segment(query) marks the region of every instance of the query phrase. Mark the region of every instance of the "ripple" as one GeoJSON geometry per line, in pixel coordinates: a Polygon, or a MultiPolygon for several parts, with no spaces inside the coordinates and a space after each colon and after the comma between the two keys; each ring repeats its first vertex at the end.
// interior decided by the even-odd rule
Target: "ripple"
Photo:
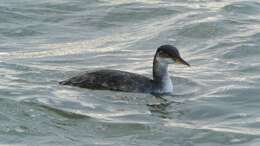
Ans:
{"type": "Polygon", "coordinates": [[[205,130],[216,131],[214,132],[231,133],[242,134],[249,135],[258,136],[260,135],[260,131],[253,128],[233,127],[235,126],[229,127],[219,126],[219,127],[215,125],[205,125],[201,126],[195,123],[189,124],[185,123],[181,123],[171,120],[170,120],[165,123],[166,128],[167,127],[177,127],[190,129],[205,130]]]}
{"type": "Polygon", "coordinates": [[[161,0],[138,0],[134,2],[133,2],[126,0],[116,1],[118,0],[100,0],[107,3],[105,4],[114,5],[112,6],[116,5],[129,4],[134,3],[138,3],[153,4],[157,4],[161,3],[161,0]]]}
{"type": "MultiPolygon", "coordinates": [[[[222,23],[225,21],[221,20],[215,20],[213,21],[209,19],[211,18],[206,18],[205,21],[207,22],[197,22],[190,25],[182,28],[182,29],[178,34],[178,35],[186,37],[198,38],[199,39],[207,38],[207,39],[220,37],[226,35],[231,34],[233,30],[233,27],[228,27],[229,24],[222,23]]],[[[212,18],[215,19],[217,18],[212,18]]]]}
{"type": "Polygon", "coordinates": [[[225,6],[226,7],[223,7],[224,10],[228,12],[232,12],[234,14],[249,14],[247,15],[256,14],[260,12],[259,10],[260,4],[260,3],[256,2],[244,1],[242,2],[235,2],[225,6]],[[249,10],[251,11],[248,11],[249,10]]]}
{"type": "Polygon", "coordinates": [[[241,58],[242,55],[243,57],[244,60],[245,58],[251,56],[249,57],[254,57],[256,55],[260,54],[260,52],[258,48],[257,50],[257,46],[253,44],[240,44],[240,45],[233,49],[229,49],[224,55],[223,53],[223,58],[230,59],[237,58],[241,58]]]}

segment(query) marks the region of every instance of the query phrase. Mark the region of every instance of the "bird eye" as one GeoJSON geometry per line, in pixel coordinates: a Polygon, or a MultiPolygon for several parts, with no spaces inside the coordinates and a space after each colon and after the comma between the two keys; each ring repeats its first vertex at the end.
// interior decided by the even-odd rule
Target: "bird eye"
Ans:
{"type": "Polygon", "coordinates": [[[163,52],[162,51],[159,55],[160,55],[160,57],[168,58],[171,57],[167,54],[163,52]]]}

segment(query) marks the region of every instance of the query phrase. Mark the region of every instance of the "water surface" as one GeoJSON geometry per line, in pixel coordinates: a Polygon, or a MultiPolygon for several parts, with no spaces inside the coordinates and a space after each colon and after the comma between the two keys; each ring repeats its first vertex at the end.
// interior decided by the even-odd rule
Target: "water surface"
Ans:
{"type": "Polygon", "coordinates": [[[134,1],[124,0],[78,0],[74,1],[64,0],[51,0],[43,1],[25,0],[15,1],[1,0],[0,5],[0,133],[0,145],[42,145],[107,146],[134,146],[138,145],[165,146],[229,146],[260,145],[260,116],[259,112],[260,102],[260,49],[260,3],[255,0],[216,0],[212,1],[198,0],[138,0],[134,1]],[[163,44],[173,44],[179,49],[182,55],[193,67],[188,68],[178,65],[171,65],[170,71],[174,84],[174,94],[160,97],[147,94],[126,93],[107,91],[97,91],[57,85],[57,82],[65,79],[87,70],[94,70],[100,68],[119,69],[142,74],[151,78],[152,58],[157,47],[163,44]]]}

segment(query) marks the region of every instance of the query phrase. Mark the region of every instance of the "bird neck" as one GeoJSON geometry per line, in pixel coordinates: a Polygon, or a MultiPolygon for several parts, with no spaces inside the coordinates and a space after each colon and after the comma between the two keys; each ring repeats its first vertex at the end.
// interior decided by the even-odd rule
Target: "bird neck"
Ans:
{"type": "Polygon", "coordinates": [[[172,92],[173,87],[172,82],[169,76],[168,69],[168,63],[165,62],[156,54],[153,61],[153,80],[156,90],[159,90],[159,92],[172,92]]]}
{"type": "Polygon", "coordinates": [[[164,80],[162,79],[165,78],[169,76],[168,73],[168,64],[165,63],[161,61],[159,57],[155,56],[154,58],[153,65],[153,80],[156,81],[160,82],[164,80]]]}

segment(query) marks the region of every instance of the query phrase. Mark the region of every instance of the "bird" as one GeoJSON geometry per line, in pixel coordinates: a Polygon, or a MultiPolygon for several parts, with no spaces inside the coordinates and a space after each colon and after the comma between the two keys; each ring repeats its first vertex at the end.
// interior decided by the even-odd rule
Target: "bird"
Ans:
{"type": "Polygon", "coordinates": [[[139,74],[123,71],[118,70],[104,69],[92,71],[88,71],[76,76],[63,81],[59,82],[60,85],[67,85],[97,90],[109,90],[125,92],[143,93],[160,94],[169,94],[173,93],[173,84],[168,71],[168,64],[183,64],[187,66],[191,65],[185,61],[180,55],[179,51],[175,46],[166,44],[168,45],[163,45],[157,48],[156,52],[153,59],[153,79],[139,74]]]}

